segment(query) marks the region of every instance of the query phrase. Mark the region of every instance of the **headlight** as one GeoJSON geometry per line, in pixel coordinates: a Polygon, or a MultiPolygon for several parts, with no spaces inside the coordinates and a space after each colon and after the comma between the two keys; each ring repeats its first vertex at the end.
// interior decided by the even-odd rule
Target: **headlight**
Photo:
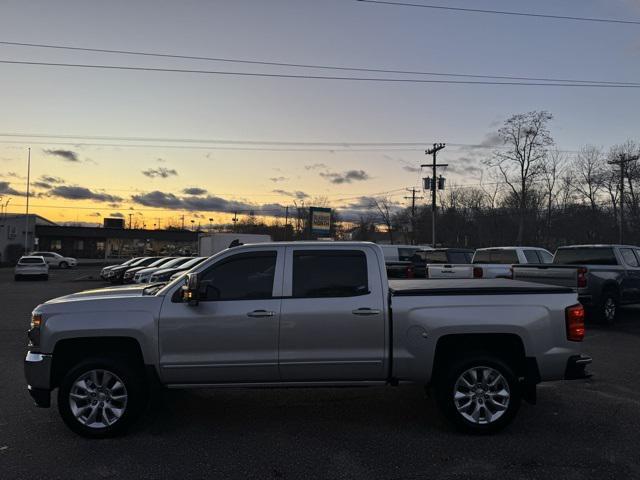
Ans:
{"type": "Polygon", "coordinates": [[[32,316],[30,324],[30,328],[27,334],[29,341],[29,347],[38,347],[40,343],[40,328],[42,324],[43,318],[42,320],[42,315],[38,314],[32,314],[32,316]]]}
{"type": "Polygon", "coordinates": [[[33,314],[31,320],[30,324],[30,328],[38,328],[41,326],[42,322],[42,315],[40,314],[33,314]]]}

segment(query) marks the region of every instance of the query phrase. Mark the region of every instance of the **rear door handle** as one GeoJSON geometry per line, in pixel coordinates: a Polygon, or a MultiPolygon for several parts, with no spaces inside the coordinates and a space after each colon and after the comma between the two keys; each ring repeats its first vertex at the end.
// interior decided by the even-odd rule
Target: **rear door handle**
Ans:
{"type": "Polygon", "coordinates": [[[248,313],[247,314],[248,317],[260,318],[265,317],[273,317],[276,313],[272,311],[262,310],[256,310],[248,313]]]}
{"type": "Polygon", "coordinates": [[[370,315],[377,315],[381,313],[381,311],[377,309],[365,308],[360,308],[352,311],[352,314],[357,315],[365,316],[370,315]]]}

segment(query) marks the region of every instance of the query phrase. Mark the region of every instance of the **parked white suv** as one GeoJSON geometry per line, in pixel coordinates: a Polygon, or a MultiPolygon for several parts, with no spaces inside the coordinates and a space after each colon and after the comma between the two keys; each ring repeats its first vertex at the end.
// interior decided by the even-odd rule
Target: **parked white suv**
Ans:
{"type": "Polygon", "coordinates": [[[511,247],[493,247],[477,249],[472,260],[472,264],[482,270],[482,274],[477,276],[481,278],[512,278],[513,274],[512,269],[512,265],[533,264],[550,264],[553,260],[553,256],[547,249],[536,247],[528,247],[515,246],[511,247]]]}
{"type": "Polygon", "coordinates": [[[77,259],[69,257],[65,257],[57,253],[53,252],[32,252],[31,255],[44,257],[46,262],[50,267],[54,267],[64,269],[77,266],[77,259]]]}
{"type": "Polygon", "coordinates": [[[45,260],[42,256],[22,256],[16,265],[14,271],[14,279],[17,281],[25,277],[48,279],[49,271],[49,267],[45,260]]]}

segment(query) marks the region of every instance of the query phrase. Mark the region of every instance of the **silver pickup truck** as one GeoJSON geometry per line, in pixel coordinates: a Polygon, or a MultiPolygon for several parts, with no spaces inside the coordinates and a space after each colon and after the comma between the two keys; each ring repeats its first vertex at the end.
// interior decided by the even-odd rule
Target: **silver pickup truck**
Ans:
{"type": "Polygon", "coordinates": [[[153,386],[176,388],[213,387],[354,386],[416,384],[432,386],[443,413],[459,428],[473,432],[496,431],[512,421],[522,398],[534,403],[536,386],[541,381],[582,378],[591,359],[580,352],[584,334],[583,309],[571,289],[505,280],[411,280],[388,282],[382,250],[374,244],[357,242],[285,242],[245,245],[218,253],[178,280],[165,284],[86,291],[47,301],[33,310],[25,368],[28,389],[38,406],[50,407],[50,392],[57,388],[59,414],[73,431],[89,437],[105,437],[123,432],[139,416],[153,386]]]}
{"type": "Polygon", "coordinates": [[[551,264],[539,265],[513,265],[513,278],[518,280],[570,287],[577,292],[579,301],[587,308],[587,312],[597,320],[610,324],[615,321],[619,305],[626,304],[640,303],[640,247],[624,245],[575,245],[558,248],[551,264]]]}

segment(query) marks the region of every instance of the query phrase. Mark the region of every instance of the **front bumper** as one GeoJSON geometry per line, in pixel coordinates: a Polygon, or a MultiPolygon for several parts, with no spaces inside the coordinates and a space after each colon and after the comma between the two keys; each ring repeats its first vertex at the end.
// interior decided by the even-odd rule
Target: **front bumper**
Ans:
{"type": "Polygon", "coordinates": [[[37,406],[46,408],[50,406],[51,376],[52,356],[48,354],[37,353],[29,351],[24,361],[24,368],[28,389],[37,406]]]}
{"type": "Polygon", "coordinates": [[[569,357],[565,371],[565,379],[570,380],[590,378],[592,374],[586,371],[586,367],[592,363],[592,358],[586,355],[574,355],[569,357]]]}

